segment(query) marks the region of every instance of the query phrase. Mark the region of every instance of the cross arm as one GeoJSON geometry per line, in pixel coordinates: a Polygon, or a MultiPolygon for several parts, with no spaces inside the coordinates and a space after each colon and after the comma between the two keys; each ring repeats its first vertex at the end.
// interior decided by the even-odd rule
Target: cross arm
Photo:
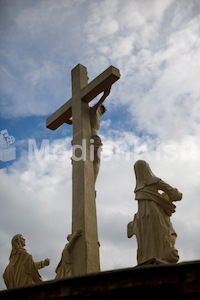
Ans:
{"type": "Polygon", "coordinates": [[[82,100],[88,103],[92,100],[98,95],[102,92],[110,88],[112,84],[120,78],[120,73],[119,69],[118,69],[113,66],[111,66],[103,72],[86,86],[81,90],[81,96],[82,100]]]}
{"type": "MultiPolygon", "coordinates": [[[[92,100],[98,95],[102,92],[109,89],[113,83],[119,79],[120,77],[120,73],[119,69],[118,69],[113,66],[111,66],[108,68],[82,89],[80,91],[80,97],[84,102],[88,103],[92,100]]],[[[56,129],[72,117],[72,104],[73,98],[72,98],[67,102],[54,113],[46,119],[46,127],[52,130],[56,129]]]]}
{"type": "Polygon", "coordinates": [[[47,118],[46,123],[46,127],[52,130],[54,130],[56,129],[61,125],[66,122],[66,120],[70,119],[72,115],[72,97],[71,99],[58,109],[57,111],[47,118]]]}

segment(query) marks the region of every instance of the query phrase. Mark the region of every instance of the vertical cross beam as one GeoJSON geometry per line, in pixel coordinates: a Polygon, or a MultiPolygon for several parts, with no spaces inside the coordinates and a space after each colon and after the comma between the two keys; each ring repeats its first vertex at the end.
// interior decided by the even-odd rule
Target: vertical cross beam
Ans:
{"type": "MultiPolygon", "coordinates": [[[[72,234],[78,229],[82,229],[82,234],[77,241],[73,251],[73,273],[75,275],[100,271],[99,252],[99,248],[97,228],[96,208],[95,201],[95,190],[93,166],[93,161],[90,160],[90,140],[91,136],[90,115],[90,109],[88,103],[81,100],[81,91],[88,83],[87,68],[79,64],[71,71],[72,81],[72,95],[73,101],[72,105],[73,127],[73,145],[78,145],[82,146],[82,142],[86,141],[86,160],[78,160],[80,161],[73,160],[72,183],[73,186],[72,191],[72,234]]],[[[76,156],[78,156],[78,151],[77,150],[76,156]]]]}
{"type": "MultiPolygon", "coordinates": [[[[118,69],[112,66],[107,69],[88,84],[87,68],[79,64],[73,69],[71,74],[72,78],[72,97],[46,120],[46,127],[52,130],[56,130],[61,125],[69,121],[72,116],[73,124],[73,144],[76,149],[79,144],[81,147],[84,140],[86,147],[85,160],[76,160],[78,149],[74,156],[72,172],[72,233],[79,229],[82,229],[82,235],[77,239],[72,252],[72,275],[85,274],[100,271],[99,254],[99,248],[97,228],[96,208],[95,201],[95,188],[93,162],[90,159],[90,140],[91,136],[90,113],[90,109],[88,103],[93,100],[96,96],[110,88],[120,77],[120,73],[118,69]]],[[[79,153],[80,157],[83,153],[79,153]]]]}

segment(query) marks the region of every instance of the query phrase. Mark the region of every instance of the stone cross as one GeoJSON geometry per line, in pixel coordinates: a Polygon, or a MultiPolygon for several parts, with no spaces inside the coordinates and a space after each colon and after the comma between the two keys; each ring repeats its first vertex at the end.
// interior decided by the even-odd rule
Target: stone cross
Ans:
{"type": "Polygon", "coordinates": [[[46,127],[52,130],[56,129],[64,123],[68,122],[71,117],[73,121],[73,145],[82,145],[83,138],[86,142],[86,159],[77,161],[73,159],[72,166],[72,233],[74,233],[81,228],[82,232],[82,235],[77,241],[72,254],[73,259],[72,261],[73,275],[90,273],[100,271],[99,252],[99,247],[97,227],[95,196],[95,188],[93,166],[93,162],[90,158],[90,142],[91,136],[90,113],[90,108],[88,104],[93,99],[102,92],[110,88],[112,84],[120,78],[120,73],[118,69],[112,66],[107,69],[92,81],[88,84],[87,68],[79,64],[71,71],[72,83],[72,98],[61,107],[46,120],[46,127]]]}

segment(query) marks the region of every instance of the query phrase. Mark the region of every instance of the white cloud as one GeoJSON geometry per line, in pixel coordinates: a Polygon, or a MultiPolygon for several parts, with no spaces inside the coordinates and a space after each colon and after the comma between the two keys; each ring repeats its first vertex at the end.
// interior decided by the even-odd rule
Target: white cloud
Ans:
{"type": "MultiPolygon", "coordinates": [[[[20,7],[15,16],[14,20],[17,26],[24,32],[24,27],[26,24],[26,33],[33,35],[33,33],[36,35],[41,34],[45,30],[49,29],[53,30],[59,27],[62,27],[63,22],[66,22],[66,19],[74,15],[77,11],[87,0],[74,0],[72,5],[71,1],[60,0],[58,5],[56,0],[47,1],[43,0],[38,2],[33,5],[24,5],[20,7]],[[60,18],[56,18],[57,15],[60,18]]],[[[10,6],[11,11],[15,6],[10,6]]]]}
{"type": "MultiPolygon", "coordinates": [[[[167,44],[167,48],[161,53],[156,53],[152,60],[152,58],[148,59],[146,65],[143,64],[143,68],[142,73],[146,72],[150,67],[152,72],[155,70],[156,79],[149,91],[144,95],[139,95],[143,99],[137,104],[138,109],[139,125],[141,129],[148,128],[149,132],[157,134],[161,137],[163,135],[168,137],[174,135],[194,134],[198,134],[200,127],[199,119],[196,113],[199,109],[199,103],[200,89],[197,83],[197,79],[200,75],[199,71],[200,57],[198,50],[200,46],[199,35],[199,24],[198,19],[194,19],[193,21],[188,23],[181,31],[172,34],[167,44]],[[165,65],[157,74],[158,66],[161,62],[165,65]],[[162,129],[168,128],[167,133],[162,129]],[[153,61],[151,64],[149,60],[153,61]]],[[[135,105],[132,105],[132,111],[135,112],[135,105]]],[[[148,76],[148,80],[152,77],[148,76]]]]}
{"type": "MultiPolygon", "coordinates": [[[[116,100],[114,105],[118,105],[125,104],[138,124],[138,129],[165,138],[169,138],[173,136],[182,136],[185,134],[198,134],[200,124],[198,115],[200,91],[198,82],[200,61],[199,50],[200,45],[199,34],[199,14],[200,6],[194,1],[190,2],[182,1],[182,5],[178,4],[177,1],[151,1],[151,6],[149,1],[136,2],[134,1],[124,1],[123,5],[116,1],[115,6],[111,14],[113,20],[117,21],[119,25],[118,31],[110,36],[104,39],[100,33],[101,29],[97,26],[104,21],[104,12],[106,15],[106,10],[102,5],[98,20],[93,28],[89,28],[89,21],[85,26],[89,44],[92,46],[90,50],[90,57],[96,57],[101,56],[101,61],[103,66],[110,63],[119,67],[122,76],[119,83],[113,88],[112,95],[116,100]],[[91,31],[96,41],[90,42],[91,31]],[[175,23],[177,23],[177,28],[175,28],[175,23]]],[[[99,7],[98,2],[90,7],[92,17],[99,7]]],[[[90,59],[87,64],[95,65],[94,59],[90,59]]]]}
{"type": "Polygon", "coordinates": [[[77,41],[80,42],[81,38],[77,32],[78,23],[82,23],[82,15],[79,10],[85,1],[73,1],[73,4],[68,1],[51,1],[41,1],[28,4],[21,0],[21,3],[6,3],[4,8],[7,12],[4,26],[7,26],[3,32],[1,38],[3,47],[0,52],[2,61],[1,66],[1,114],[5,117],[9,118],[19,116],[45,115],[49,114],[65,101],[66,97],[71,97],[71,83],[70,70],[75,65],[76,58],[71,59],[71,53],[76,53],[77,49],[77,44],[72,41],[78,35],[77,41]],[[66,79],[66,68],[69,72],[66,79]]]}
{"type": "Polygon", "coordinates": [[[57,68],[57,66],[55,63],[48,61],[44,61],[41,66],[36,66],[36,64],[32,62],[30,62],[30,65],[29,72],[27,72],[26,77],[27,75],[27,80],[30,81],[30,85],[36,86],[37,85],[43,80],[46,79],[52,79],[59,75],[57,68]],[[31,66],[32,64],[32,68],[31,66]]]}

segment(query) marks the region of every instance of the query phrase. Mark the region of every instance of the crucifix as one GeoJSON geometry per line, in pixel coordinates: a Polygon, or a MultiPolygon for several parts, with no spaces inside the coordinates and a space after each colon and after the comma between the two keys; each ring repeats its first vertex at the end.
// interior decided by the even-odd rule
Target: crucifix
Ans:
{"type": "Polygon", "coordinates": [[[88,103],[101,93],[110,90],[112,84],[120,78],[120,73],[118,69],[112,66],[107,69],[92,81],[88,84],[87,68],[80,64],[79,64],[71,71],[72,85],[72,98],[61,107],[46,120],[46,127],[52,130],[56,130],[60,126],[65,123],[69,124],[73,123],[73,138],[72,143],[73,147],[77,145],[81,146],[84,140],[86,143],[85,152],[85,159],[72,160],[72,233],[74,233],[78,230],[82,229],[82,234],[77,240],[72,252],[72,274],[74,275],[91,273],[100,271],[98,234],[97,229],[96,206],[95,201],[96,195],[95,188],[94,167],[90,152],[90,142],[92,137],[91,122],[91,110],[88,103]]]}

